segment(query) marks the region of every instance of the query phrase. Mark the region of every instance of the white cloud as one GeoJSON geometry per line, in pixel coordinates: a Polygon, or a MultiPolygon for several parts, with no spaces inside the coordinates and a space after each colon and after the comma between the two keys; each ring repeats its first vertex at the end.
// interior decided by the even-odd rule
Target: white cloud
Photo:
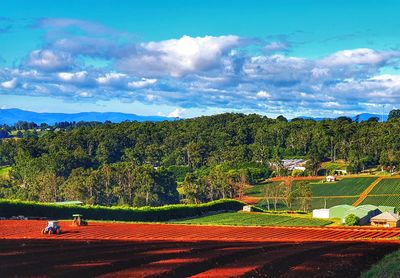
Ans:
{"type": "Polygon", "coordinates": [[[60,79],[64,81],[81,81],[85,79],[88,74],[88,72],[86,71],[81,71],[77,72],[61,72],[57,74],[60,79]]]}
{"type": "Polygon", "coordinates": [[[171,76],[178,77],[189,73],[193,73],[216,68],[221,65],[221,58],[230,50],[240,44],[240,37],[229,35],[216,37],[212,36],[196,37],[184,36],[179,39],[173,39],[157,42],[142,43],[141,46],[144,50],[144,54],[134,55],[127,59],[119,61],[119,66],[125,70],[129,71],[146,73],[152,75],[166,74],[171,76]]]}
{"type": "Polygon", "coordinates": [[[182,117],[182,113],[186,110],[185,109],[177,108],[176,109],[172,111],[172,112],[168,114],[168,117],[176,118],[180,118],[182,117]]]}
{"type": "Polygon", "coordinates": [[[266,91],[260,90],[262,91],[259,91],[256,95],[257,98],[260,99],[270,99],[272,97],[271,94],[266,91]]]}
{"type": "Polygon", "coordinates": [[[319,64],[326,66],[340,66],[353,65],[357,64],[358,65],[362,64],[371,65],[375,65],[383,63],[387,61],[387,59],[394,57],[400,57],[400,51],[376,51],[372,49],[364,48],[357,48],[359,49],[345,50],[339,51],[327,57],[326,57],[319,61],[319,64]]]}
{"type": "Polygon", "coordinates": [[[51,50],[35,50],[30,53],[26,64],[31,67],[46,71],[53,71],[66,69],[72,66],[73,62],[71,55],[67,53],[63,52],[57,53],[51,50]]]}
{"type": "Polygon", "coordinates": [[[155,84],[157,81],[157,79],[149,79],[143,78],[139,81],[133,81],[128,83],[128,87],[133,88],[141,88],[149,86],[155,84]]]}
{"type": "Polygon", "coordinates": [[[150,101],[153,101],[156,97],[156,96],[152,94],[148,94],[147,96],[146,94],[146,99],[150,101]]]}
{"type": "Polygon", "coordinates": [[[127,76],[126,74],[121,73],[109,72],[111,73],[106,73],[106,74],[97,78],[96,79],[97,82],[102,85],[107,85],[113,82],[119,81],[127,76]]]}
{"type": "Polygon", "coordinates": [[[267,52],[284,51],[290,50],[289,49],[289,44],[287,42],[283,42],[275,41],[268,44],[264,47],[264,50],[267,52]]]}
{"type": "Polygon", "coordinates": [[[92,97],[92,94],[88,92],[84,91],[82,92],[81,93],[80,91],[79,96],[85,98],[92,97]]]}
{"type": "Polygon", "coordinates": [[[17,84],[17,79],[15,78],[10,79],[12,80],[5,81],[0,83],[0,86],[5,89],[13,89],[15,88],[17,84]]]}

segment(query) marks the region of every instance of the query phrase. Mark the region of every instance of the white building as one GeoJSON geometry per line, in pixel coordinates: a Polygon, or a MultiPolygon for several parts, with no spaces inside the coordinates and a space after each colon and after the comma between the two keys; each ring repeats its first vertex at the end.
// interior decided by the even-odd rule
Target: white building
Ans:
{"type": "Polygon", "coordinates": [[[315,218],[323,218],[327,219],[331,217],[330,216],[329,209],[314,209],[312,212],[312,217],[315,218]]]}
{"type": "Polygon", "coordinates": [[[326,179],[327,182],[332,182],[336,181],[336,177],[334,176],[330,176],[332,175],[326,177],[326,179]]]}

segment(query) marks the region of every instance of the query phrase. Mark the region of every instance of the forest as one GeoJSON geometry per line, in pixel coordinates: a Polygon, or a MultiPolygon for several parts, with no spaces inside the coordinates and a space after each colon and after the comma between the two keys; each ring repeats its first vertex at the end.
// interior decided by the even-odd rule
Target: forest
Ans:
{"type": "Polygon", "coordinates": [[[0,166],[11,166],[8,178],[0,177],[0,198],[53,202],[67,200],[79,200],[88,204],[142,206],[153,206],[178,203],[200,203],[225,198],[233,198],[242,194],[246,184],[251,184],[282,172],[279,168],[282,158],[303,158],[307,160],[305,175],[317,175],[323,161],[346,160],[349,173],[357,173],[368,167],[380,166],[392,170],[400,167],[400,128],[399,109],[390,113],[388,122],[380,122],[375,117],[361,123],[342,116],[334,120],[317,121],[305,119],[288,120],[282,116],[272,119],[261,115],[230,113],[175,121],[153,122],[125,122],[117,124],[109,123],[85,125],[66,125],[65,129],[51,129],[41,136],[22,138],[7,138],[0,140],[0,166]]]}

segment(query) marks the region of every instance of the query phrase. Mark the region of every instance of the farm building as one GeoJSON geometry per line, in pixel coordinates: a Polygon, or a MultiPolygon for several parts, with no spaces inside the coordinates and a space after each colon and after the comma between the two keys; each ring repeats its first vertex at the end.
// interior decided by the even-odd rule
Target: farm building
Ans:
{"type": "Polygon", "coordinates": [[[244,207],[243,205],[243,211],[248,212],[252,212],[253,210],[253,206],[249,205],[245,205],[244,207]]]}
{"type": "Polygon", "coordinates": [[[312,217],[315,218],[323,218],[327,219],[330,218],[329,209],[316,209],[312,211],[312,217]]]}
{"type": "Polygon", "coordinates": [[[335,182],[336,181],[336,177],[334,176],[329,175],[329,176],[326,177],[326,181],[329,182],[335,182]]]}
{"type": "Polygon", "coordinates": [[[330,218],[338,218],[342,219],[345,217],[346,213],[354,207],[350,205],[339,205],[329,208],[329,214],[330,218]]]}
{"type": "Polygon", "coordinates": [[[380,214],[371,218],[371,224],[372,226],[387,227],[400,227],[400,217],[399,215],[392,212],[384,212],[380,214]]]}
{"type": "Polygon", "coordinates": [[[347,215],[353,214],[357,216],[360,220],[360,225],[366,225],[370,223],[371,218],[383,212],[387,212],[395,215],[395,207],[380,206],[368,205],[363,205],[356,207],[349,205],[338,205],[327,209],[321,209],[313,210],[313,218],[339,218],[343,223],[347,215]]]}
{"type": "Polygon", "coordinates": [[[371,205],[361,205],[363,206],[354,207],[348,211],[342,220],[343,223],[347,215],[353,214],[355,215],[360,219],[359,224],[362,225],[366,225],[370,223],[371,218],[381,213],[381,212],[378,207],[371,205]]]}

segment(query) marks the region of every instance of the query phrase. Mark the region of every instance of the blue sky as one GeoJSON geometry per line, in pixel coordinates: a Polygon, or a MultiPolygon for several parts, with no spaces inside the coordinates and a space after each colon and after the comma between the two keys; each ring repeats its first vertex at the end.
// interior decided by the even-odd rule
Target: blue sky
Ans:
{"type": "Polygon", "coordinates": [[[0,108],[13,107],[42,112],[117,111],[148,115],[166,115],[188,117],[213,114],[228,111],[265,114],[272,117],[282,114],[291,117],[302,115],[313,116],[351,115],[363,112],[381,113],[382,109],[389,111],[399,103],[400,91],[400,75],[398,70],[400,54],[400,20],[397,13],[400,9],[400,1],[309,1],[302,0],[280,1],[66,1],[14,1],[0,1],[0,108]]]}

